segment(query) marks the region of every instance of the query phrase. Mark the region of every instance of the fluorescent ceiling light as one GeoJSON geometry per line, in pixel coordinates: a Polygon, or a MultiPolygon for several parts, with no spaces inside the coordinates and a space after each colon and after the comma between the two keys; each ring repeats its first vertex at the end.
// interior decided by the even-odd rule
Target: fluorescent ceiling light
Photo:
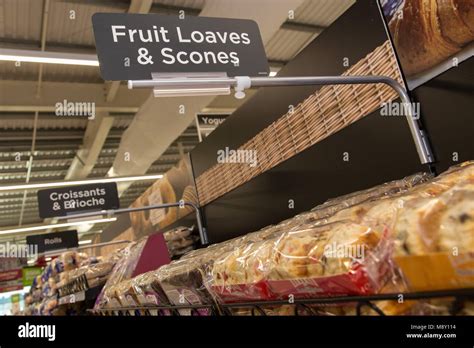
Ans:
{"type": "Polygon", "coordinates": [[[212,88],[194,88],[176,89],[172,89],[160,88],[156,87],[153,91],[155,97],[170,97],[193,96],[197,96],[230,95],[230,87],[212,88]]]}
{"type": "Polygon", "coordinates": [[[84,224],[91,224],[111,222],[118,220],[114,217],[110,218],[99,219],[84,221],[79,221],[63,223],[46,225],[40,225],[13,229],[0,231],[0,235],[9,234],[14,234],[18,233],[38,231],[42,230],[60,228],[64,227],[77,226],[84,224]]]}
{"type": "Polygon", "coordinates": [[[64,53],[56,52],[47,52],[31,50],[4,49],[0,49],[0,61],[27,62],[39,63],[56,64],[76,65],[91,66],[100,66],[96,55],[64,53]]]}
{"type": "Polygon", "coordinates": [[[55,182],[39,183],[23,184],[7,186],[0,186],[0,191],[20,190],[37,189],[46,188],[61,187],[77,185],[86,184],[104,183],[113,182],[123,182],[140,181],[161,179],[163,176],[161,173],[156,175],[133,176],[129,177],[112,177],[93,179],[66,181],[55,182]]]}
{"type": "Polygon", "coordinates": [[[84,245],[93,243],[92,242],[92,240],[81,240],[83,241],[79,241],[79,245],[84,245]]]}
{"type": "Polygon", "coordinates": [[[78,234],[81,234],[81,236],[90,235],[96,234],[100,234],[104,231],[102,230],[98,230],[94,231],[80,232],[78,230],[78,234]]]}

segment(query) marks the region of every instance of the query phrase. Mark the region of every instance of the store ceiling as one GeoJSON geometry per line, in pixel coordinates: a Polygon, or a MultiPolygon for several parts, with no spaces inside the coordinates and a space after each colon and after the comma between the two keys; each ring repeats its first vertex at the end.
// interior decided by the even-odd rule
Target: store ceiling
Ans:
{"type": "MultiPolygon", "coordinates": [[[[140,132],[127,131],[126,141],[121,139],[125,131],[136,122],[136,112],[141,113],[150,101],[150,90],[128,90],[125,85],[103,81],[97,67],[28,63],[17,66],[12,62],[0,62],[0,186],[26,183],[29,157],[33,157],[29,182],[46,182],[77,178],[105,177],[113,165],[122,169],[117,153],[124,144],[139,144],[140,132]],[[65,100],[94,101],[101,116],[95,125],[84,119],[58,117],[54,115],[54,104],[65,100]],[[91,169],[83,168],[77,156],[92,148],[97,155],[89,158],[94,164],[91,169]],[[36,140],[33,144],[36,117],[36,140]]],[[[184,8],[186,15],[198,15],[234,17],[253,16],[261,28],[268,59],[272,69],[278,69],[292,58],[352,4],[353,0],[222,0],[0,0],[0,49],[8,48],[91,54],[95,54],[91,17],[95,12],[131,12],[175,14],[184,8]],[[294,19],[279,18],[276,24],[274,18],[262,16],[285,7],[294,11],[294,19]]],[[[136,171],[126,170],[127,175],[164,173],[197,144],[198,138],[193,121],[190,117],[178,127],[168,130],[165,122],[155,124],[156,138],[168,136],[152,149],[142,148],[147,159],[136,171]]],[[[41,223],[38,213],[35,191],[0,192],[0,230],[41,223]]],[[[233,111],[243,102],[231,97],[216,97],[196,104],[196,108],[209,112],[233,111]]],[[[128,206],[149,186],[151,182],[136,182],[126,189],[120,197],[122,207],[128,206]]],[[[96,226],[91,231],[102,229],[104,226],[96,226]]]]}

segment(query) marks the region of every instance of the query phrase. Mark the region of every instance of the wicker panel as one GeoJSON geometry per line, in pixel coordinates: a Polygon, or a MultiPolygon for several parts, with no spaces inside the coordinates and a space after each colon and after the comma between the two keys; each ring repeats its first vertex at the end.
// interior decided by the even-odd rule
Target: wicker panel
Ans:
{"type": "MultiPolygon", "coordinates": [[[[201,206],[206,204],[279,164],[381,107],[382,103],[396,99],[397,95],[394,90],[383,84],[373,84],[369,85],[347,85],[325,86],[299,104],[291,111],[281,117],[240,147],[238,150],[252,150],[257,154],[257,166],[251,166],[247,163],[219,163],[210,168],[197,178],[196,182],[201,206]]],[[[398,67],[389,40],[345,72],[343,75],[382,75],[391,77],[402,82],[398,67]]]]}

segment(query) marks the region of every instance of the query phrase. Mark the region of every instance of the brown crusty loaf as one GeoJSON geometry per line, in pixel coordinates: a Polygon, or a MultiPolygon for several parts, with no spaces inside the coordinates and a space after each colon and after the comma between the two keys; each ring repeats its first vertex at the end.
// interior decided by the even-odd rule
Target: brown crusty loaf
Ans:
{"type": "Polygon", "coordinates": [[[470,11],[474,17],[474,10],[468,8],[474,6],[474,2],[470,1],[448,0],[438,0],[438,13],[440,24],[440,26],[443,36],[449,39],[458,45],[462,46],[474,39],[474,35],[469,26],[470,25],[469,21],[470,11]]]}
{"type": "Polygon", "coordinates": [[[466,45],[474,39],[473,23],[474,11],[474,5],[472,0],[405,0],[403,7],[397,12],[389,23],[389,27],[393,37],[394,43],[405,73],[410,76],[423,71],[432,67],[458,52],[466,45]]]}

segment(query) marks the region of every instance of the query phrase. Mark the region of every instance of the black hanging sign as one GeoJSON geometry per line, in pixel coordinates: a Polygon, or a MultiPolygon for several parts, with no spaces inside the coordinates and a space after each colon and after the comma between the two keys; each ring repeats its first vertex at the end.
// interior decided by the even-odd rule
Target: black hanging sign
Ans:
{"type": "Polygon", "coordinates": [[[76,230],[66,231],[58,232],[36,235],[27,236],[26,239],[27,245],[37,246],[38,253],[43,253],[48,251],[65,249],[78,247],[78,236],[76,230]]]}
{"type": "Polygon", "coordinates": [[[182,20],[177,16],[172,16],[153,14],[135,14],[95,13],[92,18],[95,39],[102,77],[106,80],[126,80],[151,79],[151,73],[185,73],[208,72],[226,72],[228,76],[268,76],[269,66],[257,23],[251,20],[185,16],[182,20]]]}
{"type": "Polygon", "coordinates": [[[199,141],[201,142],[205,138],[214,130],[221,124],[223,123],[230,114],[196,114],[196,124],[198,132],[199,141]]]}
{"type": "Polygon", "coordinates": [[[204,128],[215,128],[222,124],[230,114],[197,114],[196,116],[199,127],[204,128]]]}
{"type": "Polygon", "coordinates": [[[96,211],[119,208],[119,201],[116,183],[103,183],[101,184],[92,184],[77,186],[73,186],[62,188],[57,188],[42,190],[38,190],[38,198],[39,214],[42,219],[61,216],[65,216],[71,214],[88,211],[96,211]]]}

